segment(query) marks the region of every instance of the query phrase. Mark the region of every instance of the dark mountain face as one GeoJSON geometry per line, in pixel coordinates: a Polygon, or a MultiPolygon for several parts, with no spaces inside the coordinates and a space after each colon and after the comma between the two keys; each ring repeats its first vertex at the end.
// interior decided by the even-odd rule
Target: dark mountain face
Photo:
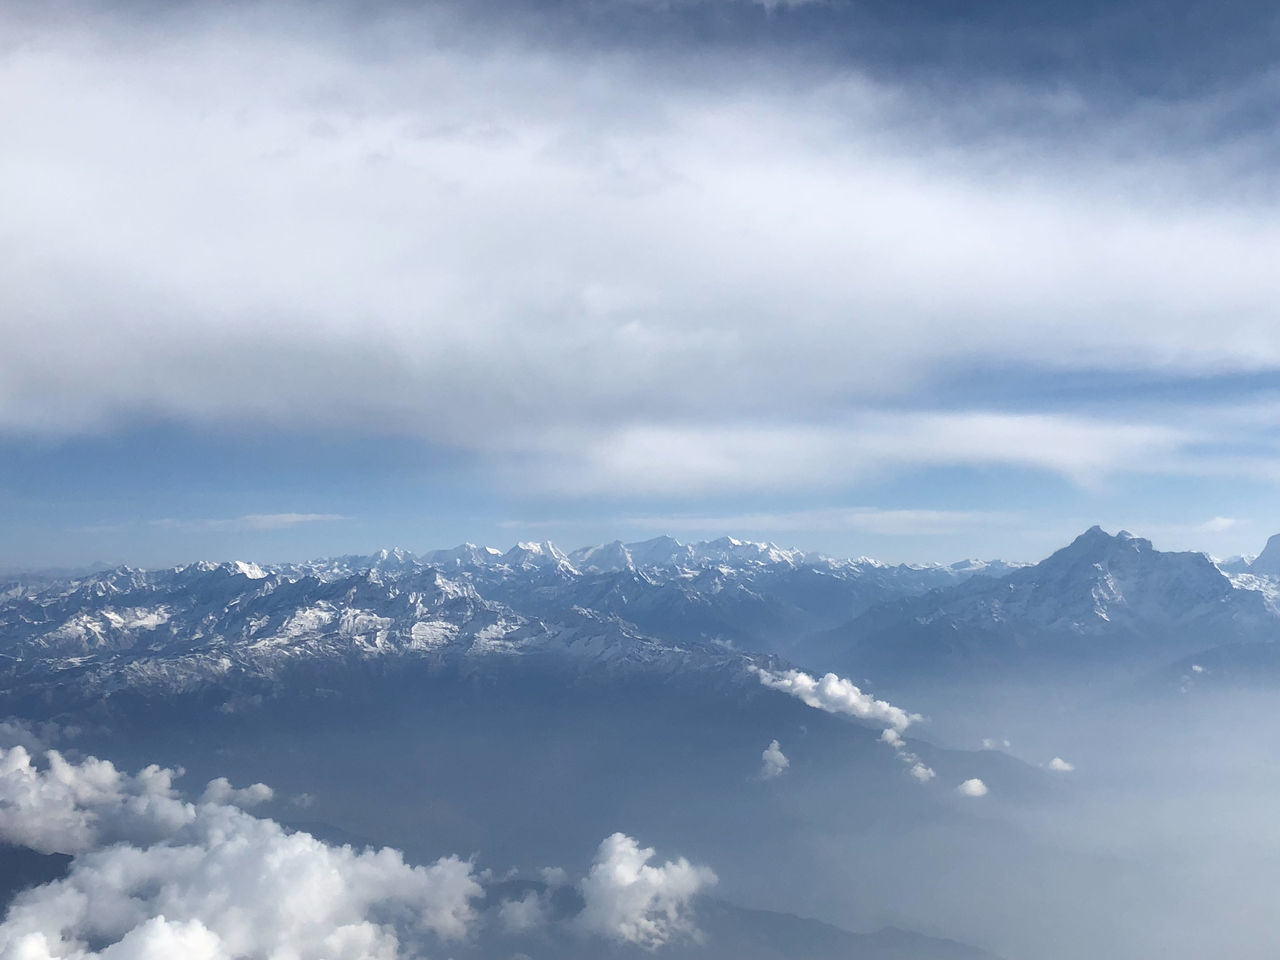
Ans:
{"type": "Polygon", "coordinates": [[[1194,650],[1233,641],[1270,641],[1280,638],[1276,617],[1261,592],[1238,589],[1204,554],[1157,552],[1149,541],[1123,532],[1113,537],[1095,526],[1042,562],[998,578],[976,577],[958,585],[877,606],[820,639],[831,662],[864,675],[898,678],[915,675],[965,677],[980,673],[1066,670],[1088,672],[1165,663],[1194,650]]]}
{"type": "Polygon", "coordinates": [[[1248,572],[1265,576],[1280,576],[1280,533],[1269,538],[1261,554],[1248,565],[1248,572]]]}

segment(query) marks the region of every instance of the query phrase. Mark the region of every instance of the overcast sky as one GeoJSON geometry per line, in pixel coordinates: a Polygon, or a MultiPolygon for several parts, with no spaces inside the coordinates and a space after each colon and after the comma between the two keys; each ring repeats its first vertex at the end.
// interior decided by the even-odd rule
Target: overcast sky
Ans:
{"type": "Polygon", "coordinates": [[[913,560],[990,556],[1037,560],[1089,524],[1129,528],[1165,547],[1255,553],[1280,526],[1280,315],[1276,15],[1269,4],[654,0],[468,1],[460,4],[11,3],[0,12],[0,565],[165,564],[200,558],[292,559],[333,553],[549,538],[565,546],[670,533],[687,540],[730,534],[842,554],[913,560]]]}

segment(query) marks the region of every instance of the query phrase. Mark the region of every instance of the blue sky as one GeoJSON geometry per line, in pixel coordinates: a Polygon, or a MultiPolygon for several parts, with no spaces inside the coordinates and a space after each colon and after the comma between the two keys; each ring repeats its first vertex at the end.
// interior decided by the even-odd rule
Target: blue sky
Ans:
{"type": "Polygon", "coordinates": [[[975,555],[1035,560],[1094,522],[1147,535],[1164,547],[1254,553],[1280,526],[1280,345],[1275,103],[1276,14],[1262,4],[927,4],[706,0],[515,0],[456,4],[52,4],[8,6],[1,14],[0,295],[0,565],[169,564],[203,557],[264,559],[548,538],[569,547],[616,537],[738,535],[842,554],[920,561],[975,555]]]}

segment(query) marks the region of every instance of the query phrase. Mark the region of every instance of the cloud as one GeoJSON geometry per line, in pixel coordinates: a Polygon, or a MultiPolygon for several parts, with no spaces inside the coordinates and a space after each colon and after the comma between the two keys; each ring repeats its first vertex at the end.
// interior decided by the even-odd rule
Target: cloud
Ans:
{"type": "Polygon", "coordinates": [[[1015,523],[1020,515],[1011,512],[919,509],[890,509],[870,507],[847,507],[779,512],[702,516],[676,515],[629,517],[623,521],[627,526],[665,531],[673,529],[713,531],[738,530],[767,531],[801,531],[843,529],[869,533],[899,536],[925,536],[955,534],[975,528],[1015,523]]]}
{"type": "Polygon", "coordinates": [[[209,782],[201,797],[201,803],[231,804],[243,808],[250,808],[272,800],[275,792],[267,785],[258,782],[246,788],[235,789],[225,777],[220,777],[209,782]]]}
{"type": "Polygon", "coordinates": [[[282,530],[309,523],[344,521],[352,519],[348,516],[337,514],[311,513],[274,513],[270,514],[250,514],[232,518],[175,519],[165,518],[149,521],[152,526],[192,532],[254,531],[282,530]]]}
{"type": "MultiPolygon", "coordinates": [[[[1168,426],[1061,415],[968,411],[944,413],[903,411],[856,415],[818,425],[801,422],[633,423],[596,431],[566,431],[547,436],[531,435],[526,442],[529,459],[522,467],[534,483],[586,494],[607,490],[629,494],[695,495],[728,490],[822,489],[903,467],[960,465],[1025,467],[1058,474],[1080,484],[1091,484],[1116,471],[1174,470],[1180,452],[1200,438],[1189,431],[1168,426]]],[[[856,528],[860,522],[874,530],[879,518],[892,526],[895,518],[859,517],[856,512],[843,514],[843,523],[856,528]]],[[[928,521],[936,525],[944,517],[900,516],[896,523],[928,521]]]]}
{"type": "Polygon", "coordinates": [[[717,883],[717,877],[709,868],[693,865],[683,858],[657,866],[648,865],[655,855],[654,849],[640,847],[636,840],[622,833],[615,833],[601,843],[590,871],[580,884],[586,906],[575,920],[580,929],[611,939],[654,949],[676,938],[697,936],[691,901],[700,892],[717,883]]]}
{"type": "Polygon", "coordinates": [[[499,920],[505,929],[511,932],[524,932],[544,925],[547,921],[547,907],[543,897],[536,891],[530,890],[519,900],[504,900],[499,907],[499,920]]]}
{"type": "Polygon", "coordinates": [[[1059,757],[1054,757],[1048,764],[1048,769],[1057,772],[1070,772],[1075,769],[1074,765],[1066,761],[1059,757]]]}
{"type": "Polygon", "coordinates": [[[989,791],[982,779],[973,778],[964,781],[956,788],[958,793],[967,797],[982,797],[987,795],[989,791]]]}
{"type": "Polygon", "coordinates": [[[851,682],[832,673],[816,678],[802,671],[793,669],[782,672],[773,672],[758,668],[752,668],[763,685],[790,694],[809,706],[829,713],[842,714],[877,723],[899,733],[907,728],[912,722],[920,719],[919,715],[910,714],[885,701],[879,700],[864,692],[851,682]]]}
{"type": "MultiPolygon", "coordinates": [[[[95,4],[78,16],[1,13],[0,30],[19,37],[6,61],[6,146],[0,162],[0,314],[18,318],[0,357],[0,432],[22,436],[98,432],[160,420],[195,426],[410,435],[499,465],[498,475],[591,494],[804,488],[922,464],[998,465],[1045,470],[1088,484],[1115,472],[1195,470],[1216,436],[1167,409],[1071,415],[957,407],[943,387],[966,376],[1156,370],[1175,378],[1280,368],[1274,315],[1280,287],[1266,256],[1280,241],[1273,200],[1213,194],[1213,184],[1239,184],[1238,157],[1191,161],[1161,149],[1149,126],[1170,123],[1168,104],[1109,123],[1106,143],[1091,149],[1073,110],[1056,149],[1030,149],[1006,115],[1062,118],[1067,95],[1015,90],[940,94],[857,73],[667,46],[581,49],[507,32],[496,17],[475,28],[441,10],[386,9],[369,19],[285,4],[165,17],[163,28],[95,4]],[[951,109],[999,128],[958,134],[938,125],[951,109]]],[[[1264,456],[1214,459],[1224,471],[1275,470],[1275,449],[1264,456]]]]}
{"type": "Polygon", "coordinates": [[[41,769],[24,748],[0,751],[0,839],[45,850],[75,852],[68,876],[20,895],[0,926],[0,955],[36,958],[68,957],[138,960],[166,957],[261,960],[286,954],[304,960],[392,960],[403,955],[401,944],[429,934],[448,940],[465,937],[476,919],[471,904],[482,892],[469,862],[448,856],[426,867],[407,865],[398,851],[329,846],[303,832],[290,833],[273,821],[252,816],[227,801],[247,795],[260,799],[262,790],[235,791],[224,781],[214,781],[200,804],[185,803],[172,788],[174,772],[152,766],[131,777],[109,763],[91,758],[75,765],[52,751],[41,769]]]}
{"type": "Polygon", "coordinates": [[[922,783],[928,782],[936,776],[935,771],[925,765],[922,762],[916,761],[911,764],[908,772],[913,778],[922,783]]]}
{"type": "Polygon", "coordinates": [[[57,750],[47,751],[45,769],[37,769],[30,752],[21,745],[0,750],[0,830],[0,839],[44,852],[80,853],[106,842],[161,836],[193,820],[195,808],[179,800],[172,786],[174,772],[151,765],[136,775],[125,775],[108,762],[90,758],[79,765],[68,762],[57,750]]]}
{"type": "Polygon", "coordinates": [[[761,779],[771,779],[782,775],[790,767],[790,762],[781,749],[779,742],[775,738],[765,749],[762,754],[762,767],[760,773],[761,779]]]}
{"type": "MultiPolygon", "coordinates": [[[[223,777],[210,781],[197,802],[186,800],[173,785],[182,772],[151,765],[131,775],[96,757],[73,762],[51,749],[38,758],[21,745],[0,749],[0,842],[74,855],[65,878],[22,892],[0,924],[0,956],[37,960],[165,960],[175,956],[216,960],[398,960],[421,956],[427,940],[462,941],[484,921],[474,906],[492,872],[477,873],[471,861],[447,855],[426,866],[410,865],[398,850],[334,846],[242,809],[271,800],[273,791],[261,783],[238,789],[223,777]]],[[[619,832],[605,839],[580,886],[585,906],[577,916],[562,922],[570,929],[652,949],[679,938],[698,938],[692,900],[718,881],[713,871],[680,858],[653,866],[654,851],[619,832]]],[[[525,932],[550,923],[549,894],[533,891],[499,903],[495,919],[509,933],[525,932]]],[[[542,876],[552,890],[569,882],[563,868],[547,868],[542,876]]]]}

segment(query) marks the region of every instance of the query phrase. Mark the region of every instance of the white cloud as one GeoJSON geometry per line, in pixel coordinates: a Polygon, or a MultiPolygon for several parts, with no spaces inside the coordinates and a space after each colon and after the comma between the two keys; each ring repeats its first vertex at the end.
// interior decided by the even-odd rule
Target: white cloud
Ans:
{"type": "Polygon", "coordinates": [[[936,775],[932,769],[917,760],[909,767],[909,773],[913,778],[922,783],[932,780],[936,775]]]}
{"type": "Polygon", "coordinates": [[[549,887],[554,888],[562,887],[568,883],[568,876],[566,871],[561,867],[546,867],[540,871],[544,881],[549,887]]]}
{"type": "Polygon", "coordinates": [[[288,833],[276,822],[255,817],[225,801],[239,797],[261,798],[262,790],[237,791],[217,780],[199,806],[182,801],[172,789],[173,772],[150,766],[135,776],[123,775],[109,763],[92,759],[74,765],[52,751],[41,769],[21,746],[0,753],[0,840],[76,854],[66,878],[22,893],[0,925],[0,957],[157,960],[169,957],[260,960],[288,955],[299,960],[389,960],[402,956],[400,934],[456,939],[465,936],[476,918],[470,902],[482,893],[469,862],[447,856],[426,867],[408,865],[395,850],[363,851],[326,845],[305,833],[288,833]]]}
{"type": "MultiPolygon", "coordinates": [[[[168,960],[172,957],[243,960],[401,960],[420,956],[425,936],[453,942],[467,937],[481,920],[473,905],[491,872],[476,873],[471,861],[448,855],[427,866],[409,865],[395,849],[361,850],[330,845],[242,809],[271,799],[272,791],[262,783],[238,789],[223,777],[210,781],[197,803],[187,802],[172,784],[181,773],[152,765],[131,776],[94,757],[75,763],[50,750],[40,763],[25,747],[0,748],[0,842],[74,854],[67,877],[23,892],[0,924],[0,957],[29,960],[168,960]]],[[[585,907],[568,925],[583,932],[652,949],[679,937],[698,938],[692,900],[717,881],[714,871],[681,858],[652,866],[653,852],[620,832],[604,840],[581,886],[585,907]]],[[[535,891],[498,905],[497,920],[508,932],[528,931],[549,922],[547,895],[535,891]]],[[[564,869],[548,867],[542,875],[552,889],[569,882],[564,869]]]]}
{"type": "MultiPolygon", "coordinates": [[[[929,384],[958,370],[1014,367],[1215,373],[1280,367],[1275,311],[1280,285],[1266,254],[1280,243],[1274,207],[1258,200],[1208,200],[1189,189],[1214,175],[1146,145],[1145,117],[1127,118],[1128,146],[1103,160],[1076,149],[1031,149],[939,134],[937,99],[858,76],[777,75],[752,57],[708,71],[654,70],[644,53],[543,49],[528,39],[437,28],[442,11],[387,13],[365,28],[401,36],[371,69],[364,39],[345,17],[308,11],[302,36],[288,6],[166,18],[164,34],[98,7],[78,17],[4,15],[0,30],[21,38],[5,61],[6,149],[0,161],[0,315],[19,317],[0,357],[0,431],[27,434],[98,430],[154,418],[354,431],[377,427],[472,451],[549,484],[570,480],[575,490],[673,492],[738,486],[805,487],[916,463],[1013,464],[1093,482],[1113,471],[1198,470],[1197,444],[1218,435],[1176,415],[1075,417],[929,407],[929,384]],[[682,77],[657,88],[636,78],[682,77]],[[898,401],[912,410],[870,414],[898,401]]],[[[1275,470],[1276,453],[1216,462],[1223,471],[1275,470]]]]}
{"type": "Polygon", "coordinates": [[[629,526],[665,531],[673,529],[722,532],[728,530],[773,531],[799,531],[845,529],[868,533],[899,536],[955,534],[976,528],[1015,523],[1019,518],[1018,514],[995,511],[975,511],[920,509],[890,509],[867,507],[849,507],[781,512],[694,516],[676,515],[629,517],[623,521],[629,526]]]}
{"type": "Polygon", "coordinates": [[[220,777],[209,782],[201,798],[202,803],[230,804],[243,808],[250,808],[269,801],[274,798],[274,792],[268,785],[256,783],[245,788],[235,789],[226,778],[220,777]]]}
{"type": "Polygon", "coordinates": [[[348,516],[337,514],[311,513],[272,513],[268,514],[252,514],[230,518],[181,519],[164,518],[151,521],[152,526],[195,532],[254,531],[282,530],[305,524],[350,520],[348,516]]]}
{"type": "Polygon", "coordinates": [[[1059,757],[1054,757],[1048,764],[1048,769],[1057,772],[1070,772],[1075,769],[1074,765],[1059,757]]]}
{"type": "Polygon", "coordinates": [[[695,866],[683,858],[657,866],[648,865],[655,855],[654,849],[640,847],[636,840],[621,833],[616,833],[602,841],[590,871],[580,884],[586,906],[575,921],[581,929],[612,939],[654,949],[675,938],[697,936],[691,902],[698,893],[718,882],[715,874],[707,867],[695,866]]]}
{"type": "Polygon", "coordinates": [[[831,713],[848,715],[880,724],[898,733],[904,730],[914,721],[920,719],[919,715],[910,714],[895,706],[865,693],[853,683],[832,673],[816,678],[802,671],[794,669],[779,673],[753,668],[761,683],[794,696],[811,707],[831,713]]]}
{"type": "Polygon", "coordinates": [[[762,779],[771,779],[780,776],[789,768],[790,762],[781,749],[779,741],[775,739],[765,749],[762,754],[762,767],[760,773],[762,779]]]}
{"type": "Polygon", "coordinates": [[[963,781],[957,788],[957,792],[966,797],[982,797],[987,795],[989,791],[982,779],[973,778],[963,781]]]}
{"type": "Polygon", "coordinates": [[[499,919],[505,929],[511,932],[524,932],[541,926],[547,922],[546,904],[537,891],[529,890],[520,900],[504,900],[499,907],[499,919]]]}
{"type": "Polygon", "coordinates": [[[37,768],[31,754],[22,745],[0,750],[0,833],[0,838],[44,852],[80,853],[103,842],[156,837],[192,821],[196,810],[178,798],[172,787],[173,772],[152,765],[133,776],[123,774],[110,763],[91,758],[78,765],[67,762],[58,751],[47,751],[45,769],[37,768]]]}

